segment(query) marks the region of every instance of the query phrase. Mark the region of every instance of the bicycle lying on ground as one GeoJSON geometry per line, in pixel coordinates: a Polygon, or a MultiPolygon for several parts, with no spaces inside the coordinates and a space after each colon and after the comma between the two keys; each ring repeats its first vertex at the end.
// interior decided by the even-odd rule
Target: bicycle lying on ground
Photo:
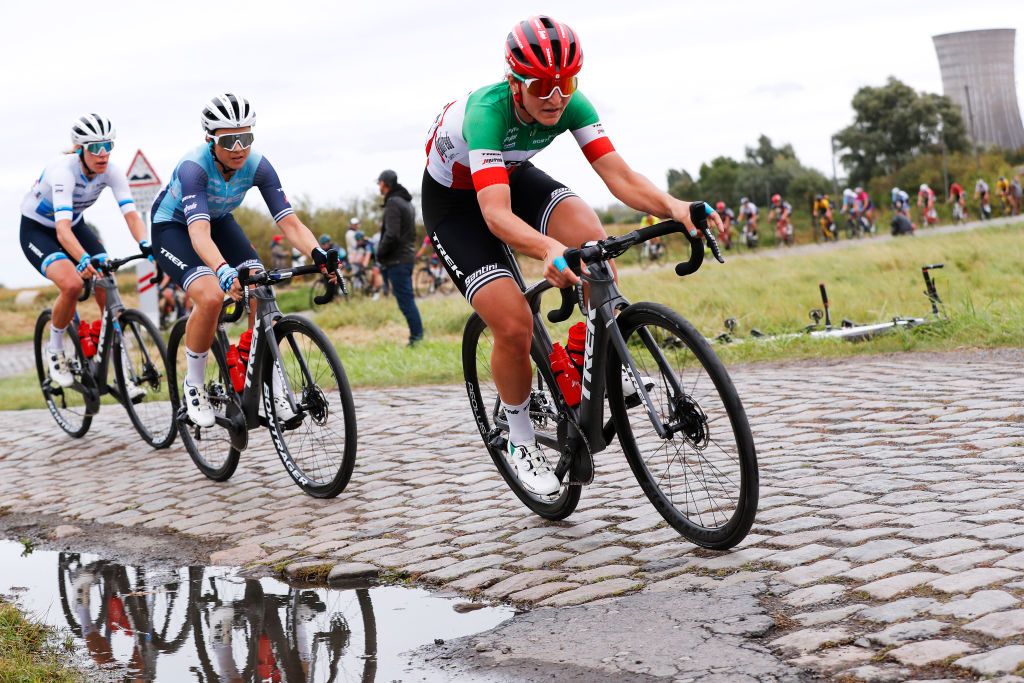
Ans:
{"type": "Polygon", "coordinates": [[[175,437],[176,428],[171,407],[163,391],[167,356],[163,338],[154,324],[141,312],[123,306],[114,276],[120,266],[147,257],[139,254],[125,259],[92,260],[92,265],[101,276],[87,282],[79,301],[88,300],[94,284],[106,294],[104,312],[99,325],[91,325],[88,339],[79,338],[80,321],[77,312],[64,337],[65,352],[74,380],[72,387],[64,388],[50,379],[47,360],[51,309],[44,310],[37,319],[34,335],[34,349],[38,379],[48,408],[59,426],[72,437],[82,437],[88,432],[94,415],[99,411],[102,396],[110,395],[124,407],[135,429],[150,446],[157,449],[168,447],[175,437]],[[111,387],[107,379],[112,360],[115,373],[115,384],[111,387]]]}
{"type": "MultiPolygon", "coordinates": [[[[300,315],[283,315],[277,306],[272,286],[302,275],[321,274],[316,264],[290,269],[262,271],[250,276],[249,269],[239,268],[239,280],[244,293],[242,302],[226,301],[211,350],[212,361],[206,367],[206,387],[216,415],[216,426],[204,429],[190,422],[180,396],[180,380],[186,368],[184,339],[187,318],[177,322],[171,332],[168,345],[170,395],[176,421],[189,456],[204,475],[216,481],[226,481],[235,471],[242,451],[247,447],[249,430],[266,426],[282,463],[297,485],[312,497],[332,498],[345,489],[352,473],[356,454],[356,417],[350,387],[341,362],[332,343],[318,326],[300,315]],[[236,359],[236,349],[229,341],[225,325],[239,320],[249,309],[250,297],[256,300],[255,322],[247,361],[236,359]]],[[[315,303],[326,304],[336,295],[337,285],[328,283],[325,298],[315,303]]],[[[328,268],[337,271],[335,263],[328,268]]]]}
{"type": "MultiPolygon", "coordinates": [[[[583,486],[594,480],[594,454],[606,449],[615,435],[642,490],[663,518],[684,537],[705,548],[726,549],[742,541],[753,523],[758,501],[758,471],[754,442],[742,403],[725,369],[702,335],[683,317],[665,305],[646,302],[630,304],[619,291],[608,262],[634,246],[671,233],[687,234],[684,225],[670,221],[564,252],[571,269],[589,285],[589,307],[584,302],[580,286],[563,289],[561,308],[548,314],[550,322],[566,321],[578,305],[586,320],[586,339],[580,404],[573,408],[559,389],[549,362],[553,342],[540,316],[541,298],[553,286],[545,280],[527,289],[518,266],[512,271],[534,313],[532,351],[535,381],[529,408],[540,448],[555,452],[561,489],[550,496],[535,495],[524,489],[504,454],[508,427],[491,373],[492,338],[483,320],[475,312],[465,326],[462,351],[466,386],[473,415],[492,460],[510,488],[527,507],[546,519],[563,520],[577,508],[583,486]],[[606,391],[612,419],[603,421],[606,391]]],[[[687,237],[691,251],[689,261],[675,266],[680,277],[696,272],[704,259],[704,241],[687,237]]],[[[717,260],[725,262],[705,220],[700,226],[717,260]]]]}

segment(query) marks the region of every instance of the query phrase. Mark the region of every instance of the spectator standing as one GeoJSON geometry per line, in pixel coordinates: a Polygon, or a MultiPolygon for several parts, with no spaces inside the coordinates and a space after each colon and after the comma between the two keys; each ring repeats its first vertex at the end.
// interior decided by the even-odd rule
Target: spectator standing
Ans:
{"type": "Polygon", "coordinates": [[[288,268],[291,264],[292,257],[291,252],[283,243],[283,235],[274,235],[271,244],[271,257],[273,269],[281,269],[288,268]]]}
{"type": "Polygon", "coordinates": [[[360,222],[357,217],[352,217],[350,221],[345,237],[347,251],[351,253],[355,251],[357,247],[356,233],[361,231],[360,222]]]}
{"type": "Polygon", "coordinates": [[[1019,174],[1014,176],[1014,178],[1010,185],[1009,192],[1013,215],[1019,215],[1021,211],[1022,199],[1024,199],[1024,190],[1022,187],[1019,174]]]}
{"type": "Polygon", "coordinates": [[[396,172],[386,169],[378,177],[379,192],[384,196],[382,227],[377,257],[393,295],[409,326],[409,345],[413,346],[423,339],[424,333],[420,315],[415,302],[412,284],[412,275],[416,249],[415,210],[411,203],[412,196],[407,189],[398,182],[396,172]]]}

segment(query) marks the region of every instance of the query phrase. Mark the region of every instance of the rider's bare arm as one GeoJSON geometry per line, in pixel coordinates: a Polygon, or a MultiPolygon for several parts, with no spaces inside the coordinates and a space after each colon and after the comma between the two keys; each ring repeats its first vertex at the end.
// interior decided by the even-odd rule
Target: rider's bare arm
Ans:
{"type": "Polygon", "coordinates": [[[147,231],[144,223],[141,217],[137,211],[130,211],[124,214],[124,218],[131,233],[136,242],[141,242],[147,239],[147,231]]]}
{"type": "MultiPolygon", "coordinates": [[[[629,207],[665,219],[671,219],[684,224],[695,236],[696,230],[690,217],[690,202],[680,200],[659,189],[647,178],[630,167],[618,152],[610,152],[595,160],[592,165],[612,194],[629,207]]],[[[709,219],[718,230],[722,227],[721,219],[716,212],[709,219]]]]}
{"type": "Polygon", "coordinates": [[[309,254],[320,245],[316,238],[306,225],[303,224],[296,214],[289,214],[281,219],[277,224],[281,228],[285,238],[304,254],[309,254]]]}

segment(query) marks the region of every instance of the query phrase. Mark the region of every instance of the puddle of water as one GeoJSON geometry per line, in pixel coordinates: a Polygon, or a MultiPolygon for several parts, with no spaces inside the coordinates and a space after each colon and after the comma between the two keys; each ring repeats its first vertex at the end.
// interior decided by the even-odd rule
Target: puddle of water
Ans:
{"type": "Polygon", "coordinates": [[[44,551],[25,552],[22,544],[0,540],[0,593],[16,596],[21,607],[56,628],[72,633],[85,659],[100,668],[126,672],[138,680],[160,683],[186,681],[245,683],[258,681],[301,682],[426,680],[423,673],[406,672],[407,659],[398,654],[439,639],[451,639],[485,631],[512,617],[512,609],[488,607],[467,611],[456,610],[459,600],[434,596],[425,590],[399,587],[356,589],[296,588],[271,578],[256,580],[238,577],[231,568],[195,567],[149,569],[121,565],[90,554],[44,551]]]}

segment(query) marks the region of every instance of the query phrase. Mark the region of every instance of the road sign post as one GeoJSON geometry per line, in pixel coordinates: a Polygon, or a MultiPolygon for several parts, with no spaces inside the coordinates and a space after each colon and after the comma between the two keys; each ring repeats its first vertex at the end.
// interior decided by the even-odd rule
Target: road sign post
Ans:
{"type": "MultiPolygon", "coordinates": [[[[150,209],[161,187],[161,182],[156,172],[140,149],[136,154],[126,173],[133,198],[147,228],[150,233],[150,209]]],[[[136,263],[137,289],[139,297],[139,310],[146,314],[155,325],[159,325],[158,285],[152,281],[156,274],[155,264],[147,260],[136,263]]]]}

